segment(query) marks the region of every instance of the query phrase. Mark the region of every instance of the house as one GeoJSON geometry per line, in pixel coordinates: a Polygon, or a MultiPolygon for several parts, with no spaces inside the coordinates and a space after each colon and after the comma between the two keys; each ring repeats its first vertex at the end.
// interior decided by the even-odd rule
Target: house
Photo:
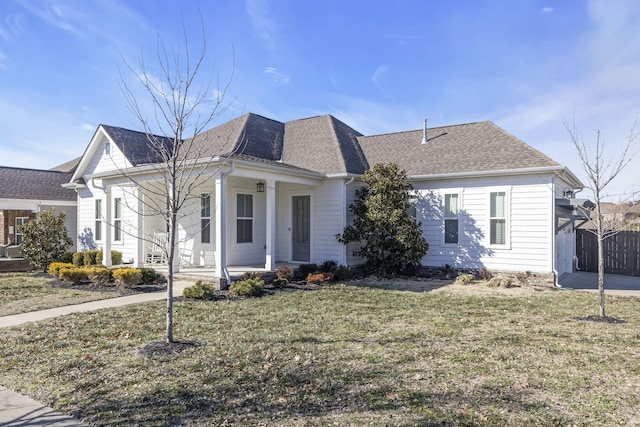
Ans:
{"type": "Polygon", "coordinates": [[[76,233],[76,212],[77,196],[74,191],[63,188],[63,184],[68,182],[79,160],[78,158],[49,170],[44,170],[8,167],[0,167],[0,256],[17,256],[19,252],[17,247],[21,242],[22,236],[20,232],[20,227],[39,212],[53,208],[58,212],[65,211],[67,215],[66,224],[71,239],[75,242],[77,238],[76,233]]]}
{"type": "MultiPolygon", "coordinates": [[[[421,221],[430,249],[421,264],[436,267],[449,264],[459,267],[561,274],[572,271],[575,243],[573,224],[576,212],[569,195],[584,185],[566,168],[489,121],[379,135],[365,136],[329,114],[284,123],[254,114],[246,114],[200,134],[197,140],[188,140],[199,154],[188,159],[194,165],[204,158],[214,159],[204,173],[209,179],[199,184],[179,223],[179,261],[182,265],[213,266],[216,278],[228,278],[227,265],[258,265],[272,271],[277,262],[304,263],[332,260],[349,266],[363,262],[351,254],[357,246],[343,246],[335,238],[353,218],[349,208],[361,183],[361,176],[372,164],[395,162],[406,171],[414,187],[416,220],[421,221]]],[[[160,160],[144,133],[100,124],[66,187],[78,191],[78,232],[91,228],[97,244],[108,254],[112,248],[120,250],[138,266],[149,260],[150,242],[167,231],[164,220],[143,207],[165,205],[166,197],[159,189],[165,184],[154,165],[160,160]],[[154,191],[135,184],[128,176],[142,182],[159,184],[154,191]]],[[[169,143],[164,137],[153,137],[155,144],[169,143]]]]}

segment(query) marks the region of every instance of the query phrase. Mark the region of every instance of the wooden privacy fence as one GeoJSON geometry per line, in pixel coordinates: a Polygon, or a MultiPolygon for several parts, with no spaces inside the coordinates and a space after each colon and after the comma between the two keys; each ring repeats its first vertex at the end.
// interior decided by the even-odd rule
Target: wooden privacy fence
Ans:
{"type": "MultiPolygon", "coordinates": [[[[604,261],[605,273],[626,275],[633,276],[640,276],[640,232],[628,231],[622,231],[604,240],[604,261]]],[[[579,229],[576,233],[576,255],[578,258],[578,266],[582,271],[597,272],[598,266],[598,261],[597,240],[596,235],[586,230],[579,229]]]]}

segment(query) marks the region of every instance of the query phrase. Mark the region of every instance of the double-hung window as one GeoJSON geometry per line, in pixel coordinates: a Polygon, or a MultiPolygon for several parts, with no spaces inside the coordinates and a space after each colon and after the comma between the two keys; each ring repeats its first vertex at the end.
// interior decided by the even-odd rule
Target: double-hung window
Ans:
{"type": "Polygon", "coordinates": [[[490,245],[507,245],[507,193],[504,191],[490,192],[490,245]]]}
{"type": "Polygon", "coordinates": [[[121,198],[115,198],[114,201],[114,241],[121,242],[123,238],[122,233],[122,207],[121,198]]]}
{"type": "Polygon", "coordinates": [[[237,216],[236,220],[237,224],[237,243],[253,243],[253,196],[249,194],[237,194],[237,216]]]}
{"type": "Polygon", "coordinates": [[[412,217],[412,218],[417,219],[417,195],[413,194],[410,194],[407,203],[407,214],[412,217]]]}
{"type": "Polygon", "coordinates": [[[459,241],[459,195],[454,193],[452,194],[445,194],[444,199],[444,244],[457,244],[459,241]]]}
{"type": "Polygon", "coordinates": [[[97,242],[102,240],[102,199],[95,199],[95,212],[94,216],[95,220],[95,234],[94,238],[97,242]]]}
{"type": "Polygon", "coordinates": [[[201,220],[201,243],[211,243],[211,194],[201,194],[201,210],[200,214],[201,220]]]}
{"type": "Polygon", "coordinates": [[[16,245],[20,245],[22,243],[23,239],[23,226],[28,222],[29,218],[27,217],[16,217],[15,222],[15,243],[16,245]]]}

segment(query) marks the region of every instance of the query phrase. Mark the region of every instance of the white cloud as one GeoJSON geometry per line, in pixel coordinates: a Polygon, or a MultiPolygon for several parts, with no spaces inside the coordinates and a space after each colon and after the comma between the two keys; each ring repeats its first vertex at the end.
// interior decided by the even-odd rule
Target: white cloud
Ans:
{"type": "Polygon", "coordinates": [[[554,11],[554,8],[550,7],[543,7],[542,12],[545,13],[550,13],[554,11]]]}
{"type": "Polygon", "coordinates": [[[265,67],[264,72],[271,77],[272,80],[277,83],[281,83],[286,84],[290,83],[290,77],[286,75],[279,72],[278,72],[277,68],[273,67],[265,67]]]}
{"type": "Polygon", "coordinates": [[[80,27],[75,25],[66,18],[59,7],[55,6],[50,8],[45,6],[43,7],[38,7],[35,3],[29,2],[22,2],[21,5],[44,21],[50,25],[75,35],[80,36],[84,35],[84,31],[80,27]]]}
{"type": "Polygon", "coordinates": [[[269,8],[269,2],[264,0],[246,0],[246,10],[259,38],[262,39],[266,47],[271,50],[276,50],[276,35],[277,25],[269,8]]]}
{"type": "Polygon", "coordinates": [[[82,124],[81,129],[87,131],[95,131],[96,128],[97,127],[91,124],[85,123],[86,124],[82,124]]]}
{"type": "Polygon", "coordinates": [[[371,78],[371,80],[376,87],[380,90],[383,91],[383,87],[382,85],[387,73],[389,69],[389,65],[380,65],[374,72],[371,78]]]}

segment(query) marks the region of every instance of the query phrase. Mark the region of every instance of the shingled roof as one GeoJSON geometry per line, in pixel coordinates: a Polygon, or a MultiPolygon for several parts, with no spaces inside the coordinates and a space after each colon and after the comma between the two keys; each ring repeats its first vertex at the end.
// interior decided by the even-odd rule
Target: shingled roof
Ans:
{"type": "Polygon", "coordinates": [[[107,125],[101,125],[116,145],[123,153],[128,160],[135,166],[141,164],[156,163],[162,160],[158,150],[153,149],[153,144],[164,144],[166,147],[170,147],[171,139],[162,136],[152,135],[151,140],[146,133],[107,125]]]}
{"type": "Polygon", "coordinates": [[[370,164],[396,162],[411,176],[466,173],[558,166],[559,164],[490,121],[484,121],[465,124],[428,129],[428,138],[426,143],[422,144],[424,130],[418,130],[371,136],[361,136],[358,140],[370,164]]]}
{"type": "Polygon", "coordinates": [[[243,155],[267,160],[276,161],[280,160],[282,153],[282,146],[284,135],[284,124],[252,113],[251,112],[209,130],[185,141],[185,146],[193,141],[193,145],[189,151],[189,157],[201,157],[224,156],[243,155]]]}
{"type": "Polygon", "coordinates": [[[285,126],[285,134],[282,161],[285,163],[327,174],[336,173],[349,173],[360,174],[365,172],[368,168],[368,163],[357,141],[362,134],[330,115],[319,116],[287,122],[285,126]]]}
{"type": "Polygon", "coordinates": [[[76,192],[72,189],[66,189],[61,186],[70,180],[73,172],[65,172],[7,167],[0,167],[0,199],[20,199],[56,201],[76,201],[76,192]]]}
{"type": "MultiPolygon", "coordinates": [[[[263,163],[277,163],[283,166],[326,174],[363,174],[372,164],[396,162],[411,176],[420,176],[467,173],[547,167],[559,167],[559,164],[489,121],[433,128],[428,129],[428,139],[426,144],[422,144],[423,130],[418,130],[369,136],[363,135],[331,115],[316,116],[282,123],[256,114],[248,113],[184,141],[183,148],[191,143],[189,158],[201,158],[221,156],[263,163]]],[[[145,133],[109,126],[101,125],[133,165],[161,161],[160,157],[150,144],[145,133]]],[[[162,137],[154,137],[162,144],[170,144],[170,139],[162,137]]]]}

